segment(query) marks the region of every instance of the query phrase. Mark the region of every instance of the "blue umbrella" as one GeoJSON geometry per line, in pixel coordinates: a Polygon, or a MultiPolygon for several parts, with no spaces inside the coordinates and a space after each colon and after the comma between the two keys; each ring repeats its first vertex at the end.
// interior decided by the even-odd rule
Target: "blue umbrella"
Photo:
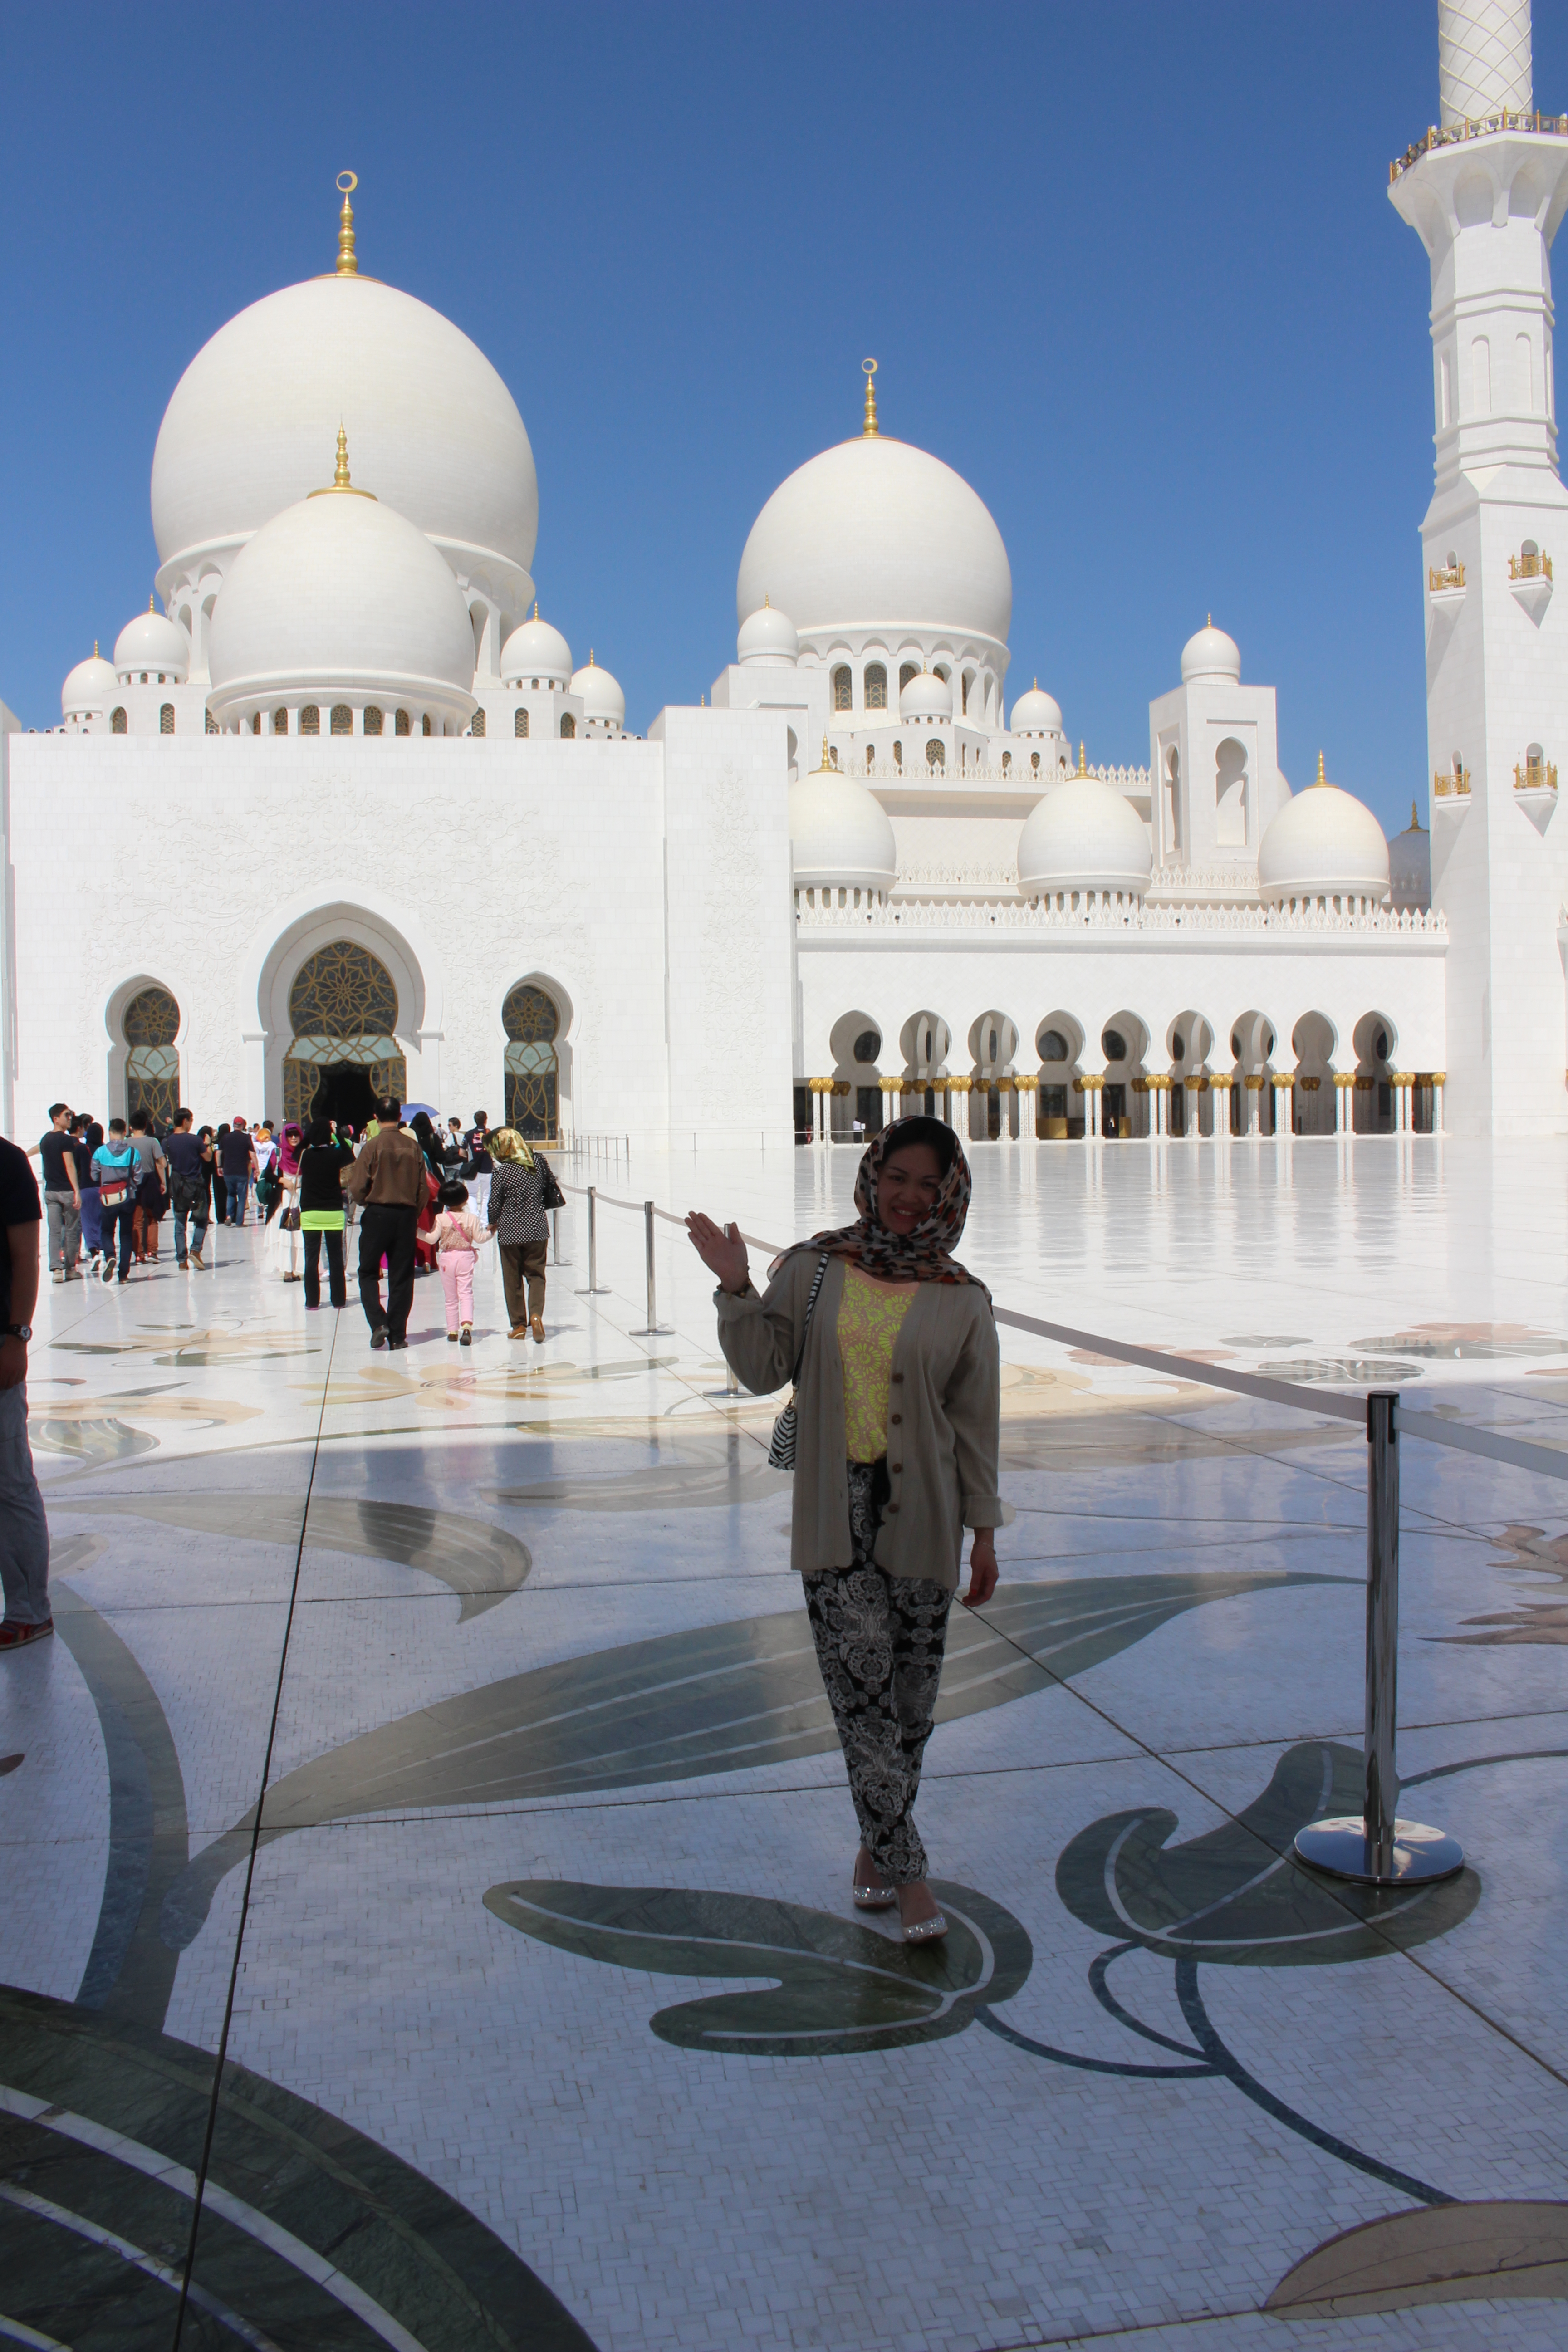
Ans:
{"type": "Polygon", "coordinates": [[[402,1105],[402,1117],[406,1121],[418,1113],[423,1112],[434,1119],[438,1118],[439,1114],[436,1108],[427,1104],[410,1102],[402,1105]]]}

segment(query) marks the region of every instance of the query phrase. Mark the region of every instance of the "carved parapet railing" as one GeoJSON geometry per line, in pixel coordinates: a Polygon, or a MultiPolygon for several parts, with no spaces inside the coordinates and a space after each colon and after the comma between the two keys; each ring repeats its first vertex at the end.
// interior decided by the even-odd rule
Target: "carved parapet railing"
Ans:
{"type": "Polygon", "coordinates": [[[1568,115],[1547,116],[1535,110],[1525,111],[1501,110],[1488,115],[1441,128],[1430,125],[1424,137],[1412,143],[1403,155],[1389,163],[1389,178],[1391,185],[1426,154],[1437,149],[1486,135],[1507,132],[1568,138],[1568,115]]]}

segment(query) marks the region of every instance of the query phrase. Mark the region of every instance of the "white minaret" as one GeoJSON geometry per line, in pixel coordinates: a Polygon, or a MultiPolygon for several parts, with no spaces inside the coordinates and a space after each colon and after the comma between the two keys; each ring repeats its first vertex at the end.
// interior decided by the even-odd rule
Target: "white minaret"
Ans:
{"type": "Polygon", "coordinates": [[[1423,527],[1434,906],[1449,919],[1446,1126],[1461,1134],[1537,1134],[1568,1130],[1568,1038],[1562,909],[1568,892],[1568,823],[1552,783],[1559,771],[1568,794],[1568,569],[1559,593],[1551,567],[1568,564],[1568,498],[1557,471],[1549,249],[1568,200],[1568,117],[1544,118],[1532,110],[1531,0],[1438,0],[1441,121],[1391,167],[1390,198],[1426,247],[1431,269],[1436,426],[1436,488],[1423,527]]]}

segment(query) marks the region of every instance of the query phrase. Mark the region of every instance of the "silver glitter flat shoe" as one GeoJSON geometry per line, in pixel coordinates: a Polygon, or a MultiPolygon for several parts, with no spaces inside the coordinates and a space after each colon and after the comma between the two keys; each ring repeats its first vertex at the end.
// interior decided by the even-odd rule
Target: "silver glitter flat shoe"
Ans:
{"type": "Polygon", "coordinates": [[[948,1923],[940,1910],[929,1918],[902,1927],[902,1938],[907,1945],[940,1939],[948,1934],[948,1923]]]}

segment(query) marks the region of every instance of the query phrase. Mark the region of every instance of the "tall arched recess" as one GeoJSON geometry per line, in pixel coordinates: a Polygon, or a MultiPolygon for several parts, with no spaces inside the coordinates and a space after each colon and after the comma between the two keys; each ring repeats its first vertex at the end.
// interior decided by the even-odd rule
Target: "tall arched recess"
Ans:
{"type": "Polygon", "coordinates": [[[557,991],[536,975],[514,983],[503,1002],[505,1123],[529,1140],[552,1140],[561,1133],[567,1013],[557,991]]]}
{"type": "Polygon", "coordinates": [[[181,1021],[180,1007],[170,991],[159,983],[141,986],[124,1007],[121,1019],[127,1051],[125,1064],[125,1116],[145,1111],[160,1130],[173,1124],[179,1103],[179,1060],[176,1045],[181,1021]]]}
{"type": "Polygon", "coordinates": [[[400,1007],[395,982],[384,963],[367,946],[347,938],[337,938],[309,953],[296,970],[288,992],[289,1037],[283,1063],[283,1116],[288,1122],[329,1115],[363,1128],[381,1097],[407,1098],[406,1065],[396,1037],[400,1007]]]}

